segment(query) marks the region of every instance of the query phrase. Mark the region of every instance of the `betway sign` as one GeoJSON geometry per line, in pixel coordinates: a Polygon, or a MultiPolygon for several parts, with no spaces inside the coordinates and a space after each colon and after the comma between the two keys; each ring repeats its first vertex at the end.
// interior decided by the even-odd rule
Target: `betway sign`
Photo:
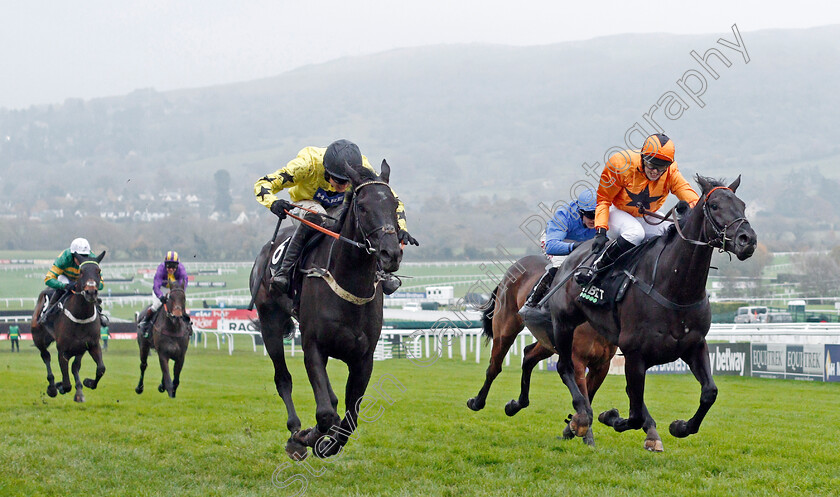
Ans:
{"type": "MultiPolygon", "coordinates": [[[[748,376],[750,371],[750,344],[746,343],[717,343],[713,344],[708,344],[710,365],[712,369],[713,375],[731,375],[748,376]]],[[[683,361],[678,359],[678,360],[668,364],[652,367],[646,372],[649,374],[670,374],[691,373],[687,366],[683,361]]]]}

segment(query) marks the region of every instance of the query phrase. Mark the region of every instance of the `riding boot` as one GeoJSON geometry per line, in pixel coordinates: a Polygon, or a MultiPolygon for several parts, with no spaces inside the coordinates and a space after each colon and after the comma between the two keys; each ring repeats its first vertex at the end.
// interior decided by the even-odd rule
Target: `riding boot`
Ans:
{"type": "Polygon", "coordinates": [[[143,338],[147,338],[150,336],[150,332],[152,323],[152,317],[154,313],[150,306],[143,315],[141,319],[138,323],[138,328],[143,338]]]}
{"type": "Polygon", "coordinates": [[[59,309],[58,302],[63,298],[66,293],[66,289],[56,289],[45,305],[47,309],[43,311],[39,317],[38,322],[41,326],[47,324],[51,319],[53,315],[57,313],[59,309]]]}
{"type": "Polygon", "coordinates": [[[518,311],[520,315],[525,322],[545,321],[548,315],[547,309],[538,307],[539,302],[543,299],[551,285],[559,267],[552,267],[545,272],[532,290],[522,308],[518,311]]]}
{"type": "MultiPolygon", "coordinates": [[[[315,230],[302,223],[297,228],[290,240],[282,260],[279,270],[274,276],[272,280],[272,286],[278,291],[282,293],[287,293],[289,289],[291,268],[297,261],[300,256],[303,247],[315,230]]],[[[310,220],[316,216],[307,216],[303,219],[310,220]]],[[[320,219],[319,215],[316,219],[320,219]]]]}
{"type": "Polygon", "coordinates": [[[110,322],[109,318],[102,311],[102,300],[98,297],[96,303],[96,308],[99,314],[100,318],[100,323],[103,328],[109,326],[110,322]]]}
{"type": "Polygon", "coordinates": [[[623,237],[619,236],[616,240],[609,244],[599,258],[595,261],[591,267],[579,270],[575,275],[575,279],[578,284],[583,287],[590,283],[595,275],[612,264],[624,253],[635,246],[623,237]]]}
{"type": "Polygon", "coordinates": [[[383,295],[390,295],[397,291],[397,289],[401,286],[402,282],[401,279],[392,273],[387,272],[379,270],[377,273],[382,282],[383,295]]]}
{"type": "Polygon", "coordinates": [[[186,322],[188,329],[188,337],[192,337],[193,335],[193,328],[191,319],[189,315],[190,314],[184,314],[182,319],[186,322]]]}

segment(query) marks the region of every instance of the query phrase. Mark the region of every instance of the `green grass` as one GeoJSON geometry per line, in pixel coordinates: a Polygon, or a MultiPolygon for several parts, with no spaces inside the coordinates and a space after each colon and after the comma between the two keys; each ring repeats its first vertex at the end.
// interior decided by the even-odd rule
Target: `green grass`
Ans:
{"type": "MultiPolygon", "coordinates": [[[[424,369],[405,359],[375,363],[373,381],[390,373],[406,390],[387,389],[394,403],[379,402],[383,409],[379,420],[361,424],[355,438],[335,461],[307,460],[317,477],[284,455],[286,413],[273,387],[271,361],[239,341],[234,355],[201,346],[190,348],[177,399],[169,399],[155,390],[160,377],[157,363],[150,361],[144,395],[135,395],[139,361],[133,341],[112,341],[105,358],[108,369],[97,390],[85,390],[87,403],[75,405],[70,394],[56,398],[45,397],[45,369],[30,342],[23,342],[23,353],[9,354],[7,341],[0,342],[0,443],[2,459],[0,495],[294,495],[298,483],[278,489],[271,483],[296,478],[309,484],[304,495],[392,495],[396,496],[645,495],[826,495],[835,493],[840,481],[836,453],[840,443],[840,412],[836,409],[840,385],[718,376],[720,393],[699,434],[680,440],[667,434],[669,421],[690,416],[699,400],[699,385],[690,376],[648,376],[646,401],[658,421],[666,452],[657,455],[642,450],[642,432],[616,433],[601,425],[595,425],[596,449],[558,439],[571,399],[554,372],[534,372],[531,406],[512,419],[504,416],[503,405],[518,392],[518,369],[515,359],[495,382],[485,410],[474,414],[464,404],[479,390],[487,364],[443,359],[424,369]]],[[[314,403],[299,354],[289,360],[295,384],[294,396],[304,427],[314,424],[314,403]]],[[[627,413],[623,378],[609,376],[595,403],[596,413],[614,406],[627,413]]],[[[342,398],[346,369],[335,360],[329,366],[336,393],[342,398]]],[[[82,366],[83,375],[91,376],[94,363],[86,356],[82,366]]]]}

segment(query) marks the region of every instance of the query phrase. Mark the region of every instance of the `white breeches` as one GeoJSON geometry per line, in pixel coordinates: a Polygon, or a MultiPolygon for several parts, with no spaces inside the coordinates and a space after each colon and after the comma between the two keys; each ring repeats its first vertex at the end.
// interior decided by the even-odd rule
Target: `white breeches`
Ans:
{"type": "MultiPolygon", "coordinates": [[[[608,236],[612,239],[621,236],[634,245],[638,245],[651,237],[663,234],[672,224],[669,220],[660,223],[660,220],[652,217],[636,217],[611,205],[609,212],[609,225],[608,236]],[[658,223],[660,224],[651,224],[646,220],[648,219],[653,223],[658,223]]],[[[664,215],[660,210],[657,214],[664,215]]]]}

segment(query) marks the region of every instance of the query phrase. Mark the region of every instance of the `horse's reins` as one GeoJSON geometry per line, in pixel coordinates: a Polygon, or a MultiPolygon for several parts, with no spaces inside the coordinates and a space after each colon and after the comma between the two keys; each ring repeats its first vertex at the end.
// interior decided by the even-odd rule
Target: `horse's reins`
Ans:
{"type": "Polygon", "coordinates": [[[722,252],[726,252],[726,245],[729,240],[730,243],[734,239],[727,237],[726,233],[730,228],[737,223],[736,230],[746,221],[745,217],[736,218],[724,226],[721,227],[713,217],[708,207],[708,200],[711,194],[716,190],[720,189],[732,191],[730,188],[723,186],[718,186],[713,188],[705,195],[702,208],[706,219],[708,220],[715,234],[715,238],[710,238],[706,233],[706,224],[703,225],[703,236],[711,241],[692,240],[686,237],[683,233],[679,223],[674,214],[675,207],[669,210],[664,216],[652,211],[647,211],[643,206],[639,206],[639,210],[642,216],[650,216],[660,220],[659,224],[666,221],[672,221],[679,236],[685,241],[691,244],[702,246],[708,246],[719,248],[722,252]]]}

